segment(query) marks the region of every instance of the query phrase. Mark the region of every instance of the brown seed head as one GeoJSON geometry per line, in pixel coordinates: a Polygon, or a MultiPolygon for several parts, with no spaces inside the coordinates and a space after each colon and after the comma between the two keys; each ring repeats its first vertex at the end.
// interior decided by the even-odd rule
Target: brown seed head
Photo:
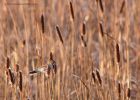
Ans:
{"type": "Polygon", "coordinates": [[[118,92],[120,98],[121,90],[121,85],[122,84],[118,83],[118,92]]]}
{"type": "Polygon", "coordinates": [[[104,11],[102,0],[98,0],[99,2],[100,8],[103,13],[104,11]]]}
{"type": "Polygon", "coordinates": [[[19,88],[21,92],[22,90],[22,82],[23,84],[22,72],[20,70],[19,75],[20,78],[19,83],[19,88]]]}
{"type": "Polygon", "coordinates": [[[50,60],[53,60],[53,55],[51,51],[50,54],[50,60]]]}
{"type": "Polygon", "coordinates": [[[103,27],[101,21],[99,24],[100,28],[100,32],[103,38],[104,35],[104,32],[103,27]]]}
{"type": "Polygon", "coordinates": [[[63,39],[60,31],[59,26],[56,26],[56,29],[60,40],[63,45],[63,39]]]}
{"type": "Polygon", "coordinates": [[[7,58],[7,69],[8,69],[10,65],[10,60],[8,56],[7,58]]]}
{"type": "Polygon", "coordinates": [[[96,79],[95,74],[96,73],[92,72],[92,77],[95,83],[96,83],[96,79]]]}
{"type": "Polygon", "coordinates": [[[87,44],[85,40],[84,39],[83,35],[81,35],[81,39],[84,45],[84,47],[87,47],[87,44]]]}
{"type": "Polygon", "coordinates": [[[74,12],[72,2],[70,0],[70,9],[72,18],[74,21],[74,12]]]}
{"type": "Polygon", "coordinates": [[[130,98],[131,94],[131,90],[132,89],[128,88],[127,93],[127,97],[130,98]]]}
{"type": "Polygon", "coordinates": [[[82,27],[83,31],[83,35],[87,34],[86,33],[86,26],[84,21],[83,25],[83,29],[82,27]]]}
{"type": "Polygon", "coordinates": [[[120,57],[119,46],[120,45],[116,44],[116,48],[117,60],[118,64],[120,61],[120,57]]]}
{"type": "Polygon", "coordinates": [[[46,32],[45,31],[45,24],[44,19],[44,15],[42,13],[41,17],[41,21],[42,33],[46,32]]]}
{"type": "Polygon", "coordinates": [[[10,70],[12,69],[9,69],[9,73],[11,82],[13,85],[15,82],[15,78],[14,73],[10,70]]]}
{"type": "Polygon", "coordinates": [[[97,70],[96,69],[96,74],[99,82],[100,84],[101,86],[102,84],[102,82],[99,71],[97,70]]]}
{"type": "Polygon", "coordinates": [[[120,13],[122,13],[125,5],[125,0],[123,0],[120,11],[120,13]]]}

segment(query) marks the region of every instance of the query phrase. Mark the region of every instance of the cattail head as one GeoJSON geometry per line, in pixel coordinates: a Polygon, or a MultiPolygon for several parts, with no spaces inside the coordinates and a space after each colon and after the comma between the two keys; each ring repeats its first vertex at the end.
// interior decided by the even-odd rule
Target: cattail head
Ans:
{"type": "Polygon", "coordinates": [[[23,46],[25,46],[26,42],[24,39],[22,43],[23,43],[23,46]]]}
{"type": "Polygon", "coordinates": [[[127,93],[127,97],[130,98],[131,94],[131,90],[132,89],[128,88],[127,93]]]}
{"type": "Polygon", "coordinates": [[[7,58],[7,69],[8,69],[10,65],[10,60],[8,56],[7,58]]]}
{"type": "Polygon", "coordinates": [[[102,84],[102,82],[100,74],[98,70],[96,70],[96,74],[99,82],[100,84],[101,86],[102,84]]]}
{"type": "Polygon", "coordinates": [[[11,82],[13,85],[15,82],[15,78],[14,73],[10,70],[12,69],[9,69],[9,73],[11,82]]]}
{"type": "Polygon", "coordinates": [[[85,47],[87,47],[86,41],[84,39],[83,35],[81,35],[81,39],[84,46],[85,47]]]}
{"type": "Polygon", "coordinates": [[[99,3],[100,8],[103,13],[104,11],[102,0],[96,0],[97,5],[99,3]]]}
{"type": "Polygon", "coordinates": [[[100,32],[103,38],[104,35],[104,32],[103,27],[101,21],[99,24],[100,30],[100,32]]]}
{"type": "Polygon", "coordinates": [[[84,36],[86,33],[86,26],[84,21],[82,28],[83,34],[84,36]]]}
{"type": "Polygon", "coordinates": [[[123,0],[120,11],[120,13],[122,13],[125,5],[125,0],[123,0]]]}
{"type": "Polygon", "coordinates": [[[74,21],[74,12],[72,2],[70,0],[70,9],[72,18],[74,21]]]}
{"type": "Polygon", "coordinates": [[[59,26],[56,26],[56,29],[60,40],[63,45],[63,39],[60,31],[59,26]]]}
{"type": "Polygon", "coordinates": [[[22,90],[23,79],[22,76],[22,72],[20,70],[19,75],[19,79],[20,77],[19,82],[19,88],[21,92],[22,90]]]}
{"type": "Polygon", "coordinates": [[[120,57],[119,46],[120,45],[116,44],[116,52],[117,60],[118,64],[120,61],[120,57]]]}
{"type": "Polygon", "coordinates": [[[120,98],[121,90],[121,85],[119,81],[118,86],[118,92],[120,98]]]}
{"type": "Polygon", "coordinates": [[[42,33],[46,32],[45,31],[45,24],[44,19],[44,15],[42,13],[41,17],[41,21],[42,33]]]}
{"type": "Polygon", "coordinates": [[[99,1],[99,5],[102,12],[104,12],[104,10],[102,0],[97,0],[99,1]]]}
{"type": "Polygon", "coordinates": [[[51,51],[50,54],[50,60],[53,60],[53,55],[51,51]]]}
{"type": "Polygon", "coordinates": [[[95,74],[96,73],[92,72],[92,77],[94,81],[94,83],[96,83],[96,79],[95,74]]]}

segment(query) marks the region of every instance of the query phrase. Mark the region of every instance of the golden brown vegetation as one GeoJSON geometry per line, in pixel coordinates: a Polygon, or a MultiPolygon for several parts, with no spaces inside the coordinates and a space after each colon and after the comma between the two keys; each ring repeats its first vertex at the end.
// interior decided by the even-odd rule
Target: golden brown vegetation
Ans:
{"type": "Polygon", "coordinates": [[[138,0],[66,0],[1,0],[0,5],[1,9],[0,10],[0,100],[130,100],[140,100],[140,79],[139,75],[140,71],[140,22],[140,1],[138,0]]]}

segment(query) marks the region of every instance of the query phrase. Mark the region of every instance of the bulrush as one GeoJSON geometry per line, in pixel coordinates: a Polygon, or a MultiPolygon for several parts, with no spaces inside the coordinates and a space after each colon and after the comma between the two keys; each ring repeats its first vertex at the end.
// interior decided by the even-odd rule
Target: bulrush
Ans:
{"type": "Polygon", "coordinates": [[[14,74],[9,67],[9,72],[11,83],[14,84],[15,82],[15,78],[14,74]]]}
{"type": "Polygon", "coordinates": [[[100,84],[101,86],[102,84],[102,82],[100,74],[98,70],[96,70],[96,74],[98,79],[98,81],[100,84]]]}
{"type": "Polygon", "coordinates": [[[100,8],[103,13],[104,11],[102,0],[96,0],[97,5],[99,3],[100,8]]]}
{"type": "Polygon", "coordinates": [[[119,97],[120,99],[121,91],[121,85],[119,81],[118,86],[118,91],[119,97]]]}
{"type": "Polygon", "coordinates": [[[44,15],[42,13],[41,17],[41,21],[42,33],[46,32],[45,31],[45,24],[44,19],[44,15]]]}
{"type": "Polygon", "coordinates": [[[84,46],[85,47],[87,47],[87,44],[85,40],[83,35],[81,35],[81,39],[84,46]]]}
{"type": "Polygon", "coordinates": [[[103,38],[104,35],[104,32],[103,27],[101,21],[99,24],[100,30],[100,32],[103,38]]]}
{"type": "Polygon", "coordinates": [[[99,2],[100,8],[103,13],[104,11],[102,0],[98,0],[99,2]]]}
{"type": "Polygon", "coordinates": [[[63,45],[63,39],[60,31],[59,26],[56,26],[56,29],[60,40],[63,45]]]}
{"type": "Polygon", "coordinates": [[[82,32],[84,36],[86,33],[86,26],[85,22],[83,22],[82,29],[83,32],[82,32]]]}
{"type": "Polygon", "coordinates": [[[127,93],[127,97],[130,98],[131,96],[131,90],[132,89],[128,88],[127,93]]]}
{"type": "Polygon", "coordinates": [[[72,18],[74,21],[74,12],[72,2],[70,0],[70,9],[72,18]]]}
{"type": "Polygon", "coordinates": [[[26,42],[24,39],[22,42],[23,46],[25,46],[26,42]]]}
{"type": "Polygon", "coordinates": [[[96,73],[92,72],[92,77],[94,81],[94,83],[96,83],[96,79],[95,74],[96,73]]]}
{"type": "Polygon", "coordinates": [[[22,86],[23,82],[22,72],[20,70],[19,75],[19,88],[21,92],[22,90],[22,88],[23,84],[22,86]]]}
{"type": "Polygon", "coordinates": [[[120,11],[120,13],[122,13],[125,5],[125,0],[123,0],[120,11]]]}
{"type": "Polygon", "coordinates": [[[85,38],[84,39],[86,32],[86,26],[84,21],[82,27],[82,32],[81,39],[84,46],[85,47],[87,47],[87,44],[85,38]]]}
{"type": "Polygon", "coordinates": [[[120,57],[119,46],[120,45],[116,44],[116,52],[117,60],[118,64],[120,61],[120,57]]]}
{"type": "Polygon", "coordinates": [[[10,65],[10,60],[8,56],[7,58],[7,66],[6,64],[7,69],[8,69],[10,65]]]}

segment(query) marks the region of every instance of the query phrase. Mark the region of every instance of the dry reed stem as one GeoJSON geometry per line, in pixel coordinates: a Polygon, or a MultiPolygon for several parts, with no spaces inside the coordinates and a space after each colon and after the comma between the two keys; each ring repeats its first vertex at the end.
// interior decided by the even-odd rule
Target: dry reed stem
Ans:
{"type": "Polygon", "coordinates": [[[80,78],[81,83],[85,86],[85,87],[89,92],[89,89],[85,82],[80,78]]]}
{"type": "Polygon", "coordinates": [[[33,5],[34,6],[39,4],[37,3],[17,3],[7,2],[9,3],[5,3],[5,5],[28,5],[32,6],[33,5]]]}
{"type": "Polygon", "coordinates": [[[59,26],[56,26],[56,29],[60,40],[63,45],[64,42],[60,31],[59,26]]]}
{"type": "Polygon", "coordinates": [[[81,78],[81,77],[78,76],[74,74],[71,75],[77,78],[78,78],[88,91],[89,91],[89,88],[86,84],[81,78]]]}

